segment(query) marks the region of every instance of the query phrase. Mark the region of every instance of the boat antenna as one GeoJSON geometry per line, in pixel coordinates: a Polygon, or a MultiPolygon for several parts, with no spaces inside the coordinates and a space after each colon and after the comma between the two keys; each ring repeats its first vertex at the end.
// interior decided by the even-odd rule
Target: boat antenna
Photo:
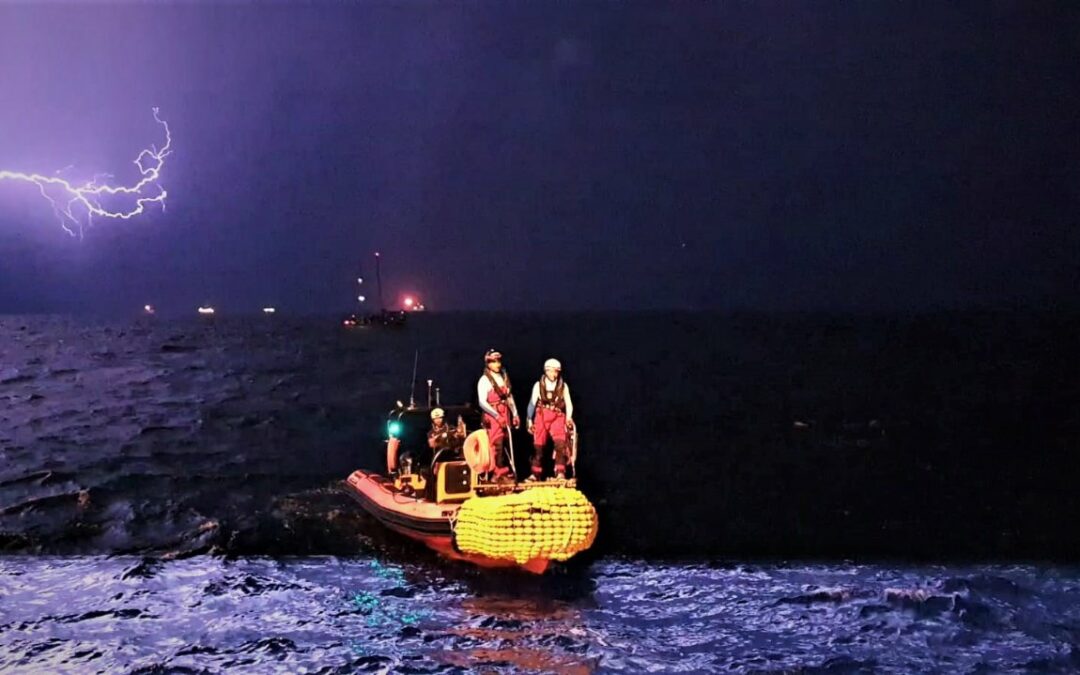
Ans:
{"type": "Polygon", "coordinates": [[[385,312],[381,282],[380,257],[380,252],[375,252],[376,281],[380,312],[385,312]]]}
{"type": "Polygon", "coordinates": [[[433,380],[428,378],[427,383],[428,387],[427,394],[427,404],[430,409],[432,406],[432,390],[433,380]]]}
{"type": "Polygon", "coordinates": [[[409,407],[410,409],[415,408],[415,388],[416,376],[418,361],[418,350],[415,351],[414,358],[414,366],[410,388],[410,394],[409,407]]]}

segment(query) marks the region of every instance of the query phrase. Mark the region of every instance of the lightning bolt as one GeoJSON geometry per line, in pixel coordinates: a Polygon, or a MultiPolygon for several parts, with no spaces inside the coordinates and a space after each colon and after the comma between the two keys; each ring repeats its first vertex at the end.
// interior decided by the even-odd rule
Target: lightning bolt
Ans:
{"type": "Polygon", "coordinates": [[[0,181],[8,180],[30,183],[37,186],[40,193],[51,205],[63,228],[68,235],[82,237],[84,228],[90,225],[94,217],[128,220],[143,213],[150,204],[159,204],[164,211],[167,192],[159,183],[161,172],[171,151],[171,135],[168,124],[159,117],[159,108],[153,109],[154,120],[164,129],[165,143],[160,149],[155,144],[139,153],[134,162],[142,178],[130,185],[113,185],[108,182],[114,177],[109,174],[97,174],[87,182],[81,184],[61,178],[62,169],[52,176],[24,173],[0,169],[0,181]],[[102,205],[102,199],[107,199],[111,205],[118,200],[125,202],[123,208],[109,208],[102,205]]]}

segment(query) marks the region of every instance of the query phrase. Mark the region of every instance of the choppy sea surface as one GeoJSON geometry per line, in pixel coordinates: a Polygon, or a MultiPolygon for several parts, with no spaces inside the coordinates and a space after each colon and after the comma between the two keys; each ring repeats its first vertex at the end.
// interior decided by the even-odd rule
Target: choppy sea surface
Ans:
{"type": "Polygon", "coordinates": [[[731,315],[430,315],[399,330],[341,328],[332,317],[104,321],[59,317],[0,317],[0,672],[1071,672],[1080,670],[1080,555],[1077,541],[1080,423],[1076,318],[1007,312],[878,317],[731,315]],[[340,492],[340,480],[356,466],[378,467],[386,410],[409,393],[414,355],[419,354],[417,398],[434,378],[444,402],[471,401],[483,350],[502,349],[518,393],[528,390],[544,358],[559,356],[574,391],[582,443],[579,484],[600,510],[601,536],[594,549],[544,577],[484,572],[447,561],[382,529],[340,492]]]}
{"type": "Polygon", "coordinates": [[[0,668],[7,672],[414,672],[846,672],[1075,672],[1080,666],[1080,577],[1075,569],[1016,567],[902,567],[835,565],[777,565],[671,564],[634,560],[600,560],[585,568],[546,578],[468,573],[425,563],[387,561],[377,556],[347,559],[326,557],[224,560],[207,555],[166,563],[94,556],[0,559],[0,584],[5,610],[0,632],[0,668]]]}

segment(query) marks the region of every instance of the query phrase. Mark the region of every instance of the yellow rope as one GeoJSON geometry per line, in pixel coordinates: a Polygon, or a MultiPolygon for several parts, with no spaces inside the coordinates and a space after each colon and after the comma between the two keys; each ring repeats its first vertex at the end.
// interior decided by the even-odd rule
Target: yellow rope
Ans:
{"type": "Polygon", "coordinates": [[[567,487],[536,487],[521,492],[504,495],[472,498],[463,503],[457,515],[455,538],[459,550],[498,559],[512,560],[521,565],[536,558],[563,561],[590,547],[594,541],[598,530],[598,520],[594,507],[580,491],[567,487]]]}

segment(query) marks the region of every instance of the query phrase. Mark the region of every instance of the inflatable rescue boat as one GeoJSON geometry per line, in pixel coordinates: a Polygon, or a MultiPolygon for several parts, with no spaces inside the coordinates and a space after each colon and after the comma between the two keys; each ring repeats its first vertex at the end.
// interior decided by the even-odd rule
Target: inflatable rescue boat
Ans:
{"type": "MultiPolygon", "coordinates": [[[[421,542],[448,558],[467,561],[485,567],[519,567],[534,573],[543,573],[553,561],[563,561],[593,545],[599,521],[594,507],[576,487],[576,478],[519,483],[489,483],[480,479],[494,471],[495,463],[485,430],[481,429],[469,433],[460,447],[445,448],[433,453],[426,444],[432,408],[399,407],[389,414],[387,425],[386,475],[364,470],[354,471],[345,482],[346,490],[365,510],[391,530],[421,542]]],[[[446,423],[455,429],[454,420],[466,427],[479,427],[479,413],[468,405],[444,408],[446,423]]]]}

